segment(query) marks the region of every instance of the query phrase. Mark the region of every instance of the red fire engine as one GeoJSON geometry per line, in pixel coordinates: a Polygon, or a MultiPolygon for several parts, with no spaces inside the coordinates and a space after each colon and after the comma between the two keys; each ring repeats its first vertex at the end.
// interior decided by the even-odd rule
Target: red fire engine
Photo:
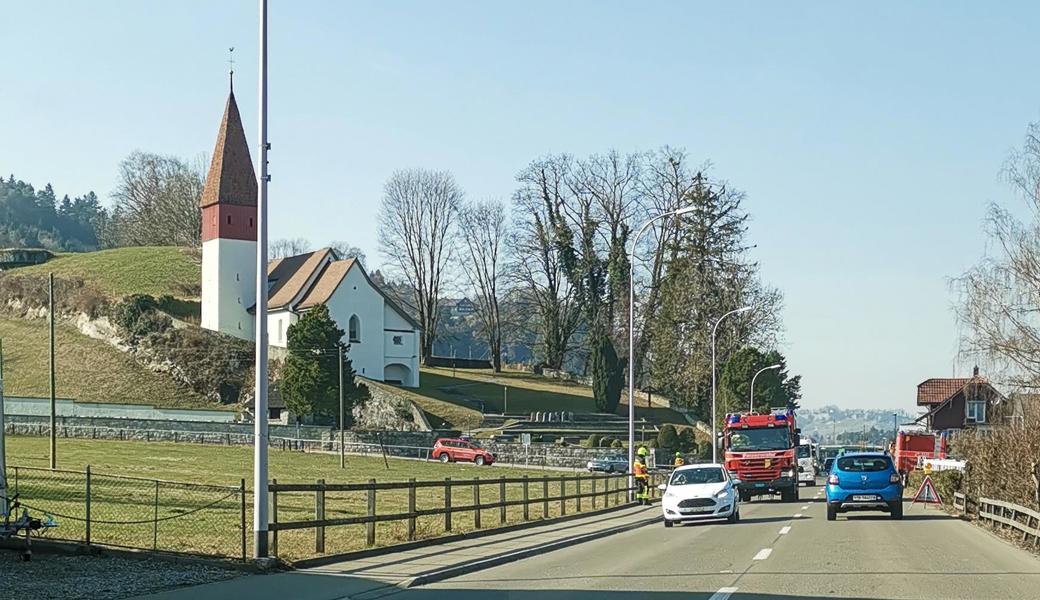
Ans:
{"type": "Polygon", "coordinates": [[[896,437],[894,452],[894,458],[898,472],[905,476],[918,467],[918,463],[931,459],[941,459],[946,458],[946,437],[938,434],[920,432],[900,431],[896,437]]]}
{"type": "Polygon", "coordinates": [[[739,492],[741,501],[749,501],[752,496],[779,493],[783,502],[793,502],[798,500],[798,486],[796,448],[798,444],[800,430],[796,428],[794,412],[782,409],[776,409],[768,413],[743,413],[726,415],[724,427],[725,466],[731,475],[741,481],[739,492]]]}

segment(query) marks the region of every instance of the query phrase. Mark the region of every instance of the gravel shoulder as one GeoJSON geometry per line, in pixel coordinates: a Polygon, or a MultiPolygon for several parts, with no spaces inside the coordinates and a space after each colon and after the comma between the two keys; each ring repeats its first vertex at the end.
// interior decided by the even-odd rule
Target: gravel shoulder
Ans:
{"type": "Polygon", "coordinates": [[[31,598],[41,600],[111,600],[158,592],[178,587],[230,579],[242,575],[241,571],[214,565],[145,558],[140,559],[112,556],[48,554],[36,551],[31,562],[22,562],[18,551],[0,549],[0,600],[11,600],[31,598]]]}

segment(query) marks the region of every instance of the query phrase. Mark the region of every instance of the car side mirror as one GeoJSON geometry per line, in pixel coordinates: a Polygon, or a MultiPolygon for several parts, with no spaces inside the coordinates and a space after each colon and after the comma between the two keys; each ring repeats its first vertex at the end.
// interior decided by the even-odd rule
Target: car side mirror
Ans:
{"type": "Polygon", "coordinates": [[[667,484],[660,484],[657,486],[659,490],[663,492],[667,490],[667,484]]]}
{"type": "Polygon", "coordinates": [[[742,483],[743,482],[739,479],[735,478],[731,480],[733,486],[735,487],[739,487],[742,483]]]}

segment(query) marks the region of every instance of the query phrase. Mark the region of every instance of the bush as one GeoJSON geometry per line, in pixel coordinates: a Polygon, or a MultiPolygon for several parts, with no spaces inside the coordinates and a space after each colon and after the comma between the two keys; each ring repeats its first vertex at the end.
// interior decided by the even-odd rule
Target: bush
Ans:
{"type": "Polygon", "coordinates": [[[657,443],[657,447],[669,449],[675,449],[679,448],[680,444],[679,436],[674,425],[666,424],[660,428],[656,441],[657,443]]]}
{"type": "Polygon", "coordinates": [[[983,432],[977,431],[962,431],[953,439],[952,452],[956,457],[967,462],[962,490],[972,498],[987,497],[1017,504],[1038,510],[1037,487],[1032,473],[1040,468],[1040,408],[1036,403],[1025,403],[1023,421],[1016,425],[1000,425],[983,432]]]}
{"type": "Polygon", "coordinates": [[[596,448],[600,446],[601,440],[601,436],[597,434],[590,434],[586,440],[582,443],[582,447],[589,448],[596,448]]]}
{"type": "MultiPolygon", "coordinates": [[[[953,493],[956,491],[962,491],[963,475],[960,471],[938,471],[931,474],[931,480],[943,503],[947,506],[951,506],[953,502],[953,493]]],[[[910,495],[915,494],[923,481],[925,476],[922,470],[916,469],[909,474],[906,490],[906,494],[910,495]]]]}
{"type": "Polygon", "coordinates": [[[623,442],[619,439],[614,439],[611,444],[610,448],[623,448],[624,446],[623,442]]]}
{"type": "Polygon", "coordinates": [[[696,453],[698,449],[698,445],[692,428],[687,427],[681,430],[678,435],[678,451],[685,453],[696,453]]]}

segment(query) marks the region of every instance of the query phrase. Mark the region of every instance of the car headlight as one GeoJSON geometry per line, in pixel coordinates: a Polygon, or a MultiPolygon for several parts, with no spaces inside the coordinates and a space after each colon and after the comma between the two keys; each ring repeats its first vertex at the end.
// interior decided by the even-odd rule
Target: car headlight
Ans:
{"type": "Polygon", "coordinates": [[[783,472],[784,476],[788,477],[792,477],[796,474],[795,473],[794,469],[788,469],[783,472]]]}
{"type": "Polygon", "coordinates": [[[729,494],[729,490],[727,489],[723,489],[718,492],[713,496],[718,499],[723,498],[729,494]]]}
{"type": "Polygon", "coordinates": [[[668,491],[662,497],[668,499],[676,497],[676,493],[668,491]]]}

